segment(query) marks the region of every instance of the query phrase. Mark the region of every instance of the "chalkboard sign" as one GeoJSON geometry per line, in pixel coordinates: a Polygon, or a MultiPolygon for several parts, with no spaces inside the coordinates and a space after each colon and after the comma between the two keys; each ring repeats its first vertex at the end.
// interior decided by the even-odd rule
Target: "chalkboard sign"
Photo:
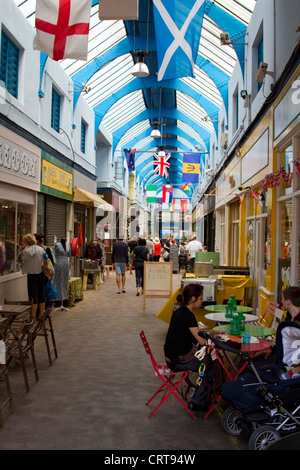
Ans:
{"type": "Polygon", "coordinates": [[[144,262],[144,299],[143,314],[145,314],[146,298],[149,297],[160,297],[164,298],[165,297],[169,298],[172,293],[172,278],[173,262],[144,262]]]}

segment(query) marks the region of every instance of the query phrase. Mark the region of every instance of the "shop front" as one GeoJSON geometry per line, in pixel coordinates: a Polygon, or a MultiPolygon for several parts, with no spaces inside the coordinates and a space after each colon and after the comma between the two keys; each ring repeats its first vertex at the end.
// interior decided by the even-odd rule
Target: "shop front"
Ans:
{"type": "Polygon", "coordinates": [[[272,174],[266,176],[264,184],[270,186],[274,180],[276,191],[276,209],[278,216],[276,236],[277,243],[276,248],[276,296],[280,302],[282,290],[290,285],[300,286],[300,100],[299,96],[300,74],[300,66],[295,72],[282,91],[274,105],[274,140],[275,162],[272,174]]]}
{"type": "Polygon", "coordinates": [[[73,235],[73,211],[72,207],[73,195],[73,170],[71,166],[42,150],[41,157],[41,177],[40,192],[38,200],[38,209],[37,232],[45,234],[45,243],[49,246],[53,248],[56,242],[64,238],[70,243],[73,235]]]}
{"type": "Polygon", "coordinates": [[[40,149],[27,140],[4,126],[0,125],[0,241],[0,304],[5,299],[27,299],[26,277],[20,272],[18,264],[18,255],[22,246],[22,239],[25,234],[35,232],[37,217],[37,198],[40,187],[40,149]]]}

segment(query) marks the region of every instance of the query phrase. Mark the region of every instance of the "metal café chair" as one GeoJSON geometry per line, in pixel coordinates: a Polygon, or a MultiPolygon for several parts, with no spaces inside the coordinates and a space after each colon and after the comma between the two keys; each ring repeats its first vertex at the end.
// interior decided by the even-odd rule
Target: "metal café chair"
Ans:
{"type": "Polygon", "coordinates": [[[146,405],[147,405],[161,392],[163,392],[163,395],[159,403],[148,416],[149,420],[153,415],[168,398],[173,395],[186,410],[194,419],[198,419],[196,417],[188,407],[185,402],[185,397],[179,389],[179,386],[186,381],[189,385],[188,375],[190,371],[186,371],[174,372],[170,370],[166,363],[157,363],[154,357],[149,344],[146,338],[144,331],[140,331],[140,336],[146,352],[150,357],[153,368],[156,375],[163,383],[147,402],[146,405]]]}

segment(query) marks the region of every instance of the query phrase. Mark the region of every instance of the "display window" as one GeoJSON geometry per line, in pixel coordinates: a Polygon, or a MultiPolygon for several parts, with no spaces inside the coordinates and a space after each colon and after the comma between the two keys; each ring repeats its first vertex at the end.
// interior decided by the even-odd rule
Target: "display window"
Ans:
{"type": "Polygon", "coordinates": [[[22,246],[22,239],[24,235],[31,232],[32,222],[32,216],[33,206],[18,202],[0,199],[0,275],[4,275],[13,273],[19,270],[17,258],[22,246]]]}

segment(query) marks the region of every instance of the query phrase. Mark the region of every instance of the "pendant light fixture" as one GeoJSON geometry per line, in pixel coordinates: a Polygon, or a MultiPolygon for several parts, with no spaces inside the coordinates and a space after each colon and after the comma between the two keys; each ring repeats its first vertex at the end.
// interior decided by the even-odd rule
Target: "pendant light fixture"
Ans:
{"type": "Polygon", "coordinates": [[[145,63],[144,60],[145,56],[147,56],[151,54],[148,52],[142,51],[138,51],[136,52],[132,52],[132,55],[137,57],[137,61],[134,66],[132,70],[132,75],[136,77],[145,77],[149,76],[149,71],[148,67],[145,63]]]}
{"type": "Polygon", "coordinates": [[[153,129],[150,135],[153,138],[161,138],[161,134],[158,128],[159,123],[155,122],[150,124],[153,126],[153,129]]]}
{"type": "Polygon", "coordinates": [[[165,157],[166,155],[163,149],[163,146],[160,146],[159,149],[158,156],[161,157],[165,157]]]}

